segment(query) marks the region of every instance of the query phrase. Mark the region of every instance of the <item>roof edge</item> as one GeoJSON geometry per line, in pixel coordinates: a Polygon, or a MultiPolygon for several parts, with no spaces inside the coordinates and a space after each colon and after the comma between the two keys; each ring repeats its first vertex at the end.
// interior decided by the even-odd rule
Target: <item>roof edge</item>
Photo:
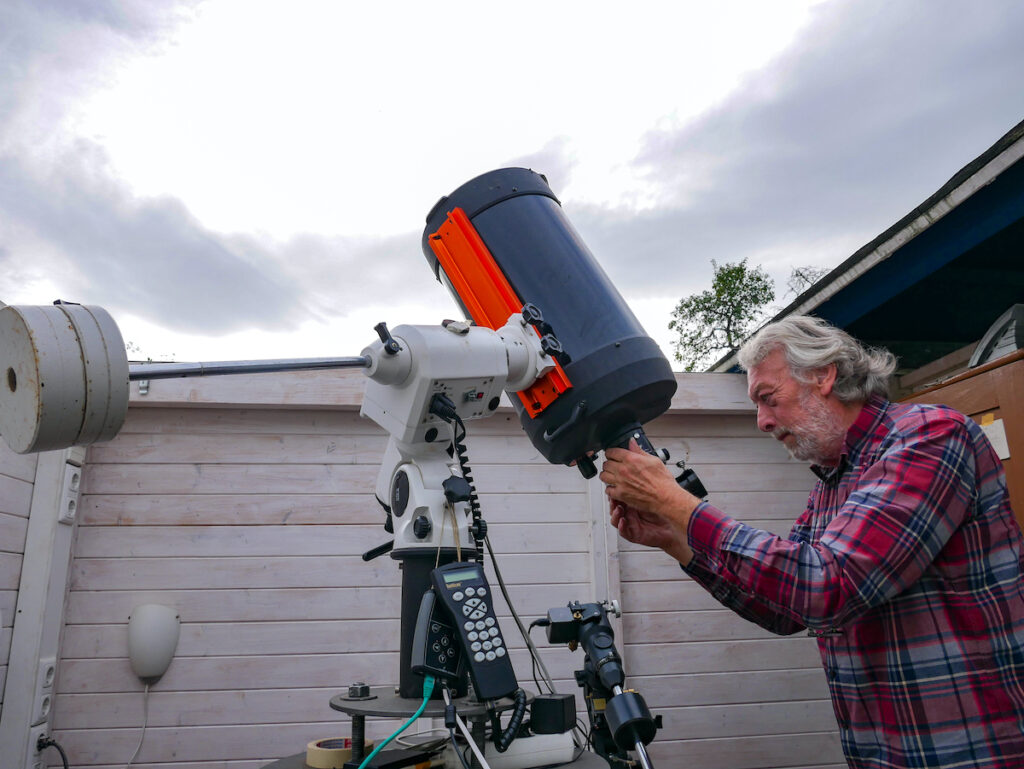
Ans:
{"type": "MultiPolygon", "coordinates": [[[[1004,171],[1024,156],[1024,121],[1023,119],[985,151],[954,174],[943,186],[910,212],[854,253],[758,328],[792,314],[808,314],[827,300],[933,225],[975,193],[989,184],[1004,171]]],[[[737,349],[733,349],[709,367],[708,372],[727,372],[737,365],[737,349]]]]}

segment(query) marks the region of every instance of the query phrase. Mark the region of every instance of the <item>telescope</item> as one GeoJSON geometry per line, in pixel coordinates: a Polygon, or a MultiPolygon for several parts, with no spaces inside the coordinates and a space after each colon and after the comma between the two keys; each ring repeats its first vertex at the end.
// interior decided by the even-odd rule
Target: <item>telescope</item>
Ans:
{"type": "MultiPolygon", "coordinates": [[[[667,359],[647,334],[569,221],[543,175],[524,168],[504,168],[478,176],[439,200],[428,213],[421,245],[429,266],[462,311],[459,319],[432,326],[377,324],[375,340],[353,357],[129,365],[121,333],[111,315],[101,307],[62,302],[49,306],[0,306],[0,434],[15,453],[61,449],[114,439],[126,417],[130,380],[354,367],[363,369],[367,381],[361,412],[390,435],[374,490],[393,538],[363,555],[366,560],[387,553],[402,564],[401,697],[417,697],[423,680],[410,672],[409,662],[417,614],[434,568],[459,561],[482,561],[486,530],[469,467],[465,422],[493,415],[506,392],[532,445],[551,463],[573,465],[588,479],[596,474],[595,455],[608,447],[627,447],[631,441],[667,462],[667,453],[655,450],[642,426],[667,410],[677,385],[667,359]]],[[[686,468],[676,480],[699,497],[707,494],[694,472],[686,468]]]]}

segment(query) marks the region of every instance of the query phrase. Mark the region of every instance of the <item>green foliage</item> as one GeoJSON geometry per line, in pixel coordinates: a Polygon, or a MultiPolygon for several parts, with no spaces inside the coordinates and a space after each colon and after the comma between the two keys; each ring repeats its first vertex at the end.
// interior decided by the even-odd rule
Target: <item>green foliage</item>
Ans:
{"type": "Polygon", "coordinates": [[[764,309],[775,297],[774,283],[762,267],[749,268],[745,259],[737,263],[727,263],[720,266],[712,259],[714,274],[711,289],[682,299],[674,310],[668,328],[678,332],[679,337],[673,344],[675,359],[685,365],[685,371],[692,371],[705,368],[719,355],[738,346],[754,329],[762,317],[764,309]]]}

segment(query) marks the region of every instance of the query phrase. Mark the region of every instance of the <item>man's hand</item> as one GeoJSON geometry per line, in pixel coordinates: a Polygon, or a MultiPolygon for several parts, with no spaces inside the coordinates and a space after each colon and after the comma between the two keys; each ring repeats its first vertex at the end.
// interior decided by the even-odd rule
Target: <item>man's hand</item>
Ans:
{"type": "Polygon", "coordinates": [[[615,501],[611,501],[611,522],[617,529],[622,537],[633,543],[661,549],[684,565],[690,562],[693,554],[688,545],[686,530],[668,519],[653,513],[642,512],[615,501]]]}
{"type": "Polygon", "coordinates": [[[631,439],[629,450],[614,448],[606,450],[600,480],[606,484],[606,491],[611,501],[611,521],[623,537],[634,543],[660,548],[685,565],[693,556],[688,544],[687,531],[690,515],[701,501],[680,487],[660,459],[645,452],[631,439]]]}

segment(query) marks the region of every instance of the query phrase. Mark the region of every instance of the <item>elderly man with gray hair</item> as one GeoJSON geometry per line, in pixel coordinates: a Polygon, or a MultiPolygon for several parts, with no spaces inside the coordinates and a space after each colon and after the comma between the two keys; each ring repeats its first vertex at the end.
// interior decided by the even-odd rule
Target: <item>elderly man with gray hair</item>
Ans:
{"type": "Polygon", "coordinates": [[[812,317],[792,316],[765,327],[740,350],[739,361],[748,374],[748,394],[757,407],[757,426],[783,443],[795,458],[809,462],[818,480],[787,539],[749,527],[681,489],[662,462],[638,449],[608,449],[601,476],[611,502],[611,520],[625,539],[663,549],[723,605],[778,635],[806,630],[816,636],[848,763],[853,769],[910,767],[1011,769],[1024,766],[1024,541],[1010,508],[1002,465],[979,427],[963,414],[945,407],[890,403],[886,385],[896,365],[890,352],[866,348],[844,332],[812,317]]]}

